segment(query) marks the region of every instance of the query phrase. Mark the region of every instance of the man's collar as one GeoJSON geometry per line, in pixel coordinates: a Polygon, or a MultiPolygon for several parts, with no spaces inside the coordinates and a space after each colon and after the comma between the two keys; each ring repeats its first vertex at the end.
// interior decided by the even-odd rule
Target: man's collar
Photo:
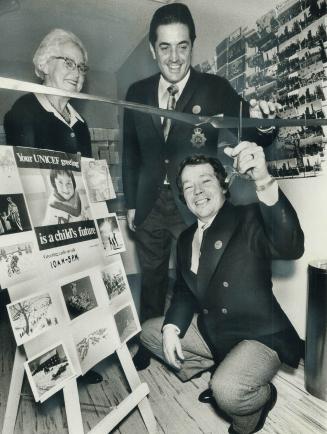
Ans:
{"type": "MultiPolygon", "coordinates": [[[[189,68],[189,70],[185,76],[182,80],[173,84],[177,85],[179,90],[178,93],[180,95],[184,89],[190,76],[190,74],[191,70],[189,68]]],[[[168,82],[160,73],[159,88],[161,88],[165,91],[172,83],[168,82]]]]}
{"type": "Polygon", "coordinates": [[[212,223],[215,219],[219,213],[223,208],[226,204],[226,199],[225,199],[222,205],[217,212],[208,222],[204,222],[199,219],[198,218],[197,223],[199,230],[204,230],[210,227],[212,223]]]}
{"type": "Polygon", "coordinates": [[[198,219],[197,222],[199,231],[200,230],[204,230],[210,227],[213,221],[216,217],[219,211],[218,210],[217,214],[216,214],[206,223],[198,219]]]}

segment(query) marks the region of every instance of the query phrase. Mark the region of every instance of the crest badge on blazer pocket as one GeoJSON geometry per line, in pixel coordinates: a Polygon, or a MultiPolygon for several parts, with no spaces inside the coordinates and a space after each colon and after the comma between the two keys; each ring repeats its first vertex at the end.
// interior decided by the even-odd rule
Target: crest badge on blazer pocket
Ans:
{"type": "Polygon", "coordinates": [[[196,148],[201,148],[206,145],[205,144],[207,140],[201,128],[197,127],[198,128],[194,128],[191,140],[192,145],[196,148]]]}

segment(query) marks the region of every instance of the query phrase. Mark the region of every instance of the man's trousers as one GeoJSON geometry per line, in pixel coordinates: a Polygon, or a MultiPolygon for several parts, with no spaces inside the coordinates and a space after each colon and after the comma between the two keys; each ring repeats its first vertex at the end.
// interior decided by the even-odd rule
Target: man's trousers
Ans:
{"type": "MultiPolygon", "coordinates": [[[[233,427],[239,434],[247,434],[252,432],[258,423],[263,407],[270,397],[270,388],[269,383],[277,372],[281,365],[278,355],[274,350],[257,341],[251,340],[244,340],[234,347],[217,367],[210,381],[210,387],[219,408],[223,410],[232,420],[233,427]]],[[[213,356],[197,327],[197,319],[195,315],[192,322],[185,335],[181,340],[182,349],[185,359],[182,363],[182,367],[180,371],[175,370],[176,375],[183,381],[187,381],[198,373],[214,366],[213,356]]],[[[162,345],[162,329],[164,317],[148,320],[142,327],[141,340],[142,344],[161,360],[165,361],[162,345]]]]}
{"type": "Polygon", "coordinates": [[[163,186],[154,207],[144,221],[136,227],[135,237],[137,253],[141,269],[141,288],[140,321],[142,323],[148,319],[160,316],[164,314],[165,302],[169,284],[169,278],[168,274],[169,266],[169,261],[173,242],[175,243],[179,235],[187,227],[180,215],[174,200],[172,192],[169,186],[163,186]]]}

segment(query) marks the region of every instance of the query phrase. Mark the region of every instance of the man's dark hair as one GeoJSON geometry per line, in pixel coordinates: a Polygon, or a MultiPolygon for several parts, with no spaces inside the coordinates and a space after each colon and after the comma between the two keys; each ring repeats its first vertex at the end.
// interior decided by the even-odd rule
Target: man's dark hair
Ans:
{"type": "Polygon", "coordinates": [[[154,47],[157,37],[157,28],[161,25],[166,25],[175,23],[179,23],[183,24],[187,26],[189,30],[189,34],[192,46],[196,37],[195,26],[191,13],[187,6],[181,3],[173,3],[161,7],[157,9],[153,16],[150,24],[149,35],[149,40],[152,46],[154,47]]]}
{"type": "Polygon", "coordinates": [[[191,155],[182,161],[179,167],[178,173],[176,179],[177,186],[179,191],[179,197],[182,202],[185,203],[185,200],[183,192],[183,187],[181,177],[183,171],[186,166],[193,166],[205,164],[210,164],[213,168],[216,177],[222,189],[226,190],[225,197],[228,198],[229,196],[228,187],[228,183],[225,182],[227,175],[224,167],[220,161],[216,158],[203,155],[191,155]]]}

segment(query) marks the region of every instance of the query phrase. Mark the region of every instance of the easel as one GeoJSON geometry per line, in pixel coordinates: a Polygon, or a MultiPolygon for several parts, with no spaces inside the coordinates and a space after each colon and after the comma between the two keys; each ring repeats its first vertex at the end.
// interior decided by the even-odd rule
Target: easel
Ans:
{"type": "MultiPolygon", "coordinates": [[[[147,384],[141,382],[134,365],[130,353],[125,343],[116,351],[132,392],[115,408],[94,427],[87,434],[107,434],[111,432],[117,424],[131,412],[137,406],[148,431],[151,434],[157,433],[157,428],[155,419],[148,399],[149,389],[147,384]]],[[[13,434],[15,427],[24,375],[24,363],[26,359],[24,352],[18,346],[16,349],[8,398],[2,431],[2,434],[13,434]]],[[[76,378],[68,382],[63,389],[65,406],[67,418],[69,434],[84,434],[82,418],[76,378]]]]}

